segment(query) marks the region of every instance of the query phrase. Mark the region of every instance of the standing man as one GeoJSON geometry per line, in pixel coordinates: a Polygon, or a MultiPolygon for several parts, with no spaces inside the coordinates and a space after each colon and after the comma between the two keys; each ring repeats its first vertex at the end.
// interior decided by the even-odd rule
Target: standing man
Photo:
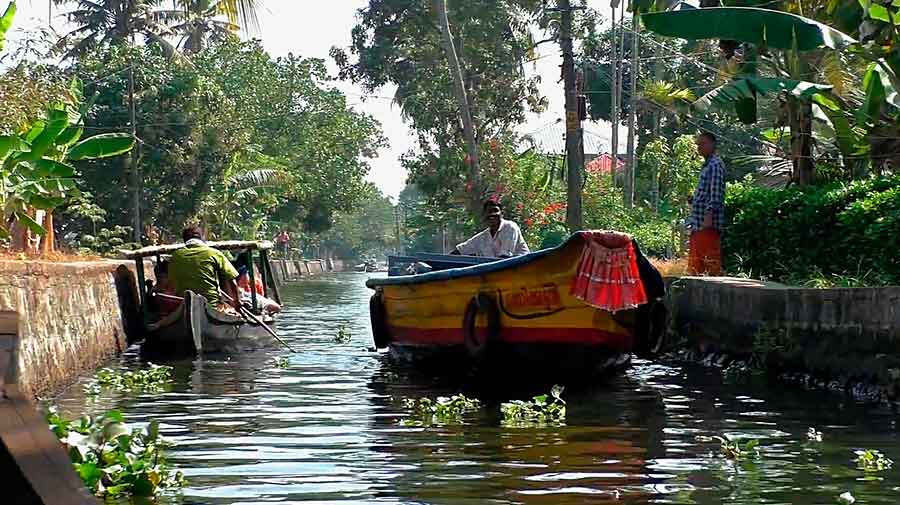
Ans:
{"type": "Polygon", "coordinates": [[[519,227],[516,223],[502,218],[502,206],[498,201],[488,200],[483,205],[483,217],[488,227],[461,244],[457,245],[452,254],[499,258],[505,258],[527,254],[530,252],[519,227]]]}
{"type": "Polygon", "coordinates": [[[222,252],[207,245],[204,241],[202,229],[198,226],[189,226],[183,230],[182,236],[186,246],[174,252],[169,263],[169,276],[174,285],[176,295],[181,296],[188,290],[203,296],[211,307],[218,308],[223,304],[220,289],[231,298],[231,305],[238,309],[240,305],[240,298],[237,284],[238,272],[222,252]]]}
{"type": "Polygon", "coordinates": [[[290,236],[286,230],[282,228],[282,231],[276,236],[275,240],[280,254],[283,259],[287,259],[289,250],[290,236]]]}
{"type": "Polygon", "coordinates": [[[693,275],[722,275],[721,235],[724,222],[724,204],[725,186],[724,177],[725,167],[717,152],[717,140],[714,134],[704,131],[696,137],[697,152],[705,159],[699,178],[699,182],[692,199],[692,212],[688,223],[691,230],[689,267],[693,275]]]}

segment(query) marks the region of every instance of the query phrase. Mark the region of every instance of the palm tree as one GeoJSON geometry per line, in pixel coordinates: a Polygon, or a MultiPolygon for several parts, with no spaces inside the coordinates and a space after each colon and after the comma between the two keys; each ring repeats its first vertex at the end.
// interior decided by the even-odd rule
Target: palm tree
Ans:
{"type": "Polygon", "coordinates": [[[142,34],[148,38],[157,40],[166,33],[165,27],[160,25],[153,14],[154,9],[162,0],[52,0],[56,4],[76,4],[73,9],[65,13],[66,19],[77,27],[63,37],[56,47],[68,47],[64,58],[77,57],[105,44],[130,41],[138,34],[142,34]]]}
{"type": "Polygon", "coordinates": [[[259,27],[257,14],[261,0],[175,0],[173,10],[157,11],[156,16],[168,24],[173,32],[181,36],[179,46],[187,53],[194,54],[202,50],[207,40],[223,40],[234,35],[241,28],[253,32],[259,27]]]}

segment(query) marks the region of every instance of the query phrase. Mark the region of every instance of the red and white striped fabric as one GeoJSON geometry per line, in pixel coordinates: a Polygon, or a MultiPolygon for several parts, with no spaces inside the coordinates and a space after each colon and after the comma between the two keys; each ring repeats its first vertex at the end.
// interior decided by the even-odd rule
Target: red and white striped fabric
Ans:
{"type": "Polygon", "coordinates": [[[638,270],[636,254],[632,241],[632,237],[623,233],[607,231],[578,232],[584,240],[584,247],[577,271],[569,293],[593,307],[612,312],[633,308],[649,302],[638,270]]]}

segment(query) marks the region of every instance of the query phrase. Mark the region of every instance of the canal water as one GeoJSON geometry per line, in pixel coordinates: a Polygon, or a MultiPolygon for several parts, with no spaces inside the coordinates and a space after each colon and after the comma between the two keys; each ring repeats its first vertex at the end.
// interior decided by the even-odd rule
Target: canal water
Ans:
{"type": "MultiPolygon", "coordinates": [[[[477,397],[486,386],[457,385],[394,365],[384,354],[371,352],[366,274],[331,274],[285,288],[287,308],[279,322],[279,331],[300,353],[292,355],[279,350],[235,356],[228,360],[176,363],[175,382],[169,392],[131,396],[102,395],[96,400],[86,399],[77,385],[55,402],[71,416],[117,408],[132,422],[161,421],[163,435],[176,444],[169,457],[189,481],[179,494],[163,497],[163,503],[191,504],[394,503],[474,504],[480,503],[575,504],[589,503],[746,504],[829,504],[848,491],[862,504],[900,504],[900,449],[895,414],[885,407],[858,404],[839,396],[804,391],[755,379],[725,377],[720,370],[673,363],[635,362],[630,368],[585,387],[565,391],[569,414],[565,427],[521,429],[499,427],[497,400],[522,398],[542,391],[491,391],[481,412],[466,418],[466,425],[426,428],[399,425],[407,414],[401,399],[462,393],[477,397]],[[720,443],[708,437],[726,436],[760,439],[761,457],[737,464],[721,455],[720,443]],[[877,449],[899,461],[894,469],[870,475],[856,468],[854,449],[877,449]],[[337,342],[336,335],[343,324],[352,333],[349,341],[337,342]],[[806,432],[811,426],[822,432],[823,442],[810,441],[806,432]],[[287,358],[286,368],[277,364],[276,358],[287,358]]],[[[131,352],[114,367],[142,367],[131,352]]]]}

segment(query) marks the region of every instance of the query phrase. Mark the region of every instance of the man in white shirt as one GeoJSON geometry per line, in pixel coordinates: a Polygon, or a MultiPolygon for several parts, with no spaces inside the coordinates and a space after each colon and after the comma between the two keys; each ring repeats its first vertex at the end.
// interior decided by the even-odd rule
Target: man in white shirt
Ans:
{"type": "Polygon", "coordinates": [[[488,228],[475,235],[468,240],[458,245],[451,254],[499,258],[505,258],[527,254],[530,252],[519,227],[516,223],[502,218],[502,205],[498,202],[490,200],[484,203],[483,208],[484,219],[488,228]]]}

